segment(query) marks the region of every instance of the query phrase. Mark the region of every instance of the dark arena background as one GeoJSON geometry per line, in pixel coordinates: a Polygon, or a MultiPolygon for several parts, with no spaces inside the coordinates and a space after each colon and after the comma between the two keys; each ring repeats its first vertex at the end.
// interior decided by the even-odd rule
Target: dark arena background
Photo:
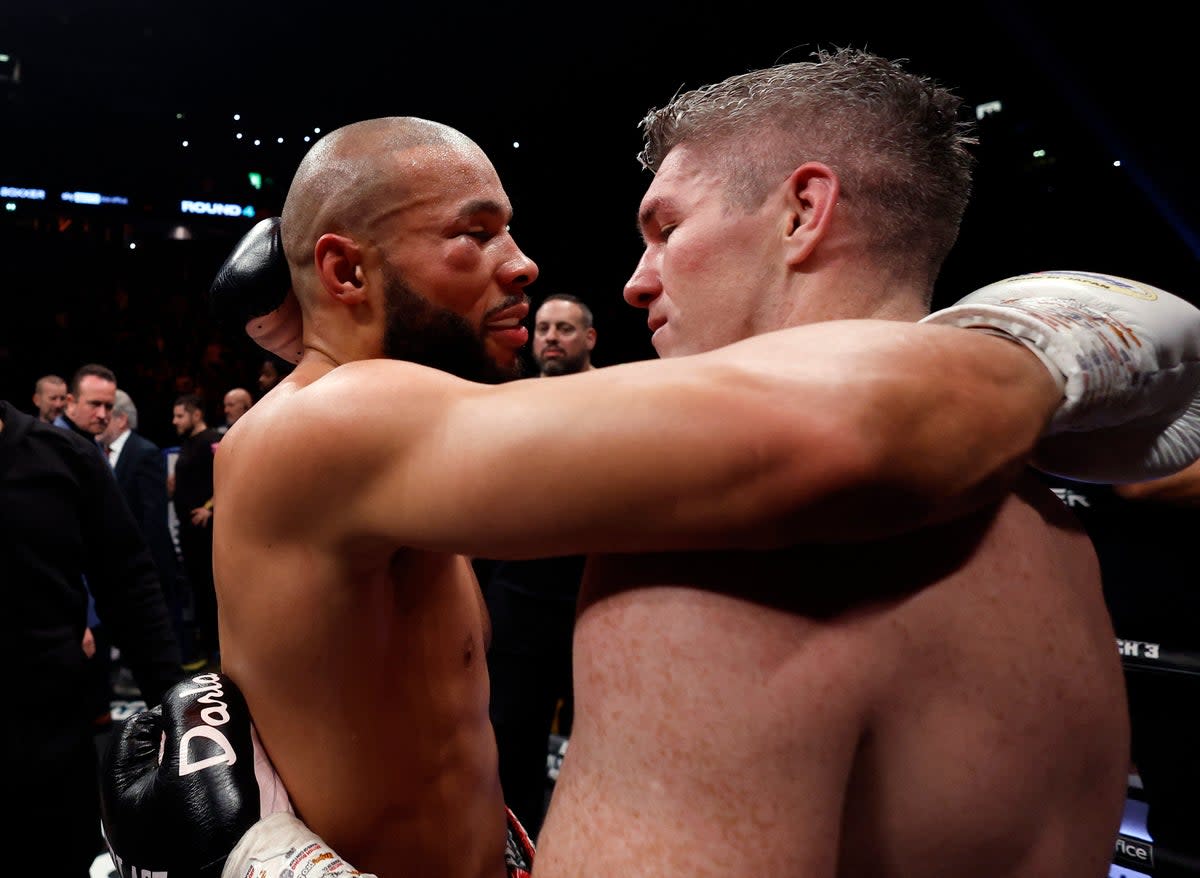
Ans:
{"type": "MultiPolygon", "coordinates": [[[[974,198],[934,294],[937,308],[1002,277],[1048,269],[1087,270],[1134,278],[1200,303],[1200,187],[1194,119],[1200,82],[1193,14],[1186,5],[1154,0],[1104,13],[1101,4],[994,0],[952,5],[767,2],[528,3],[512,0],[430,3],[117,0],[0,0],[0,398],[29,412],[36,379],[50,372],[68,378],[84,363],[107,364],[139,408],[138,432],[170,453],[180,440],[172,425],[172,401],[184,392],[203,396],[209,426],[223,425],[222,396],[239,385],[253,391],[266,356],[240,332],[218,327],[209,314],[206,291],[239,237],[261,218],[279,214],[297,163],[314,140],[343,124],[380,116],[420,116],[457,127],[490,154],[514,206],[514,238],[542,270],[529,291],[535,307],[550,293],[573,293],[591,306],[599,338],[591,360],[599,367],[654,357],[643,312],[626,305],[621,292],[641,253],[635,210],[650,178],[635,160],[642,144],[638,121],[678,92],[774,63],[806,60],[816,48],[857,47],[903,61],[962,95],[979,139],[974,198]]],[[[1132,503],[1115,516],[1106,535],[1129,606],[1154,608],[1158,622],[1187,634],[1179,649],[1117,632],[1127,681],[1165,679],[1194,694],[1200,675],[1194,574],[1182,569],[1197,510],[1132,503]]],[[[1171,872],[1174,850],[1147,830],[1147,799],[1136,767],[1109,878],[1200,876],[1193,858],[1171,872]]],[[[1170,695],[1140,727],[1184,742],[1160,756],[1168,783],[1196,770],[1195,697],[1170,695]]],[[[137,691],[114,689],[113,720],[146,708],[137,691]]],[[[1055,493],[1083,519],[1090,509],[1086,490],[1060,486],[1055,493]]],[[[1180,813],[1194,814],[1196,784],[1180,782],[1180,813]]],[[[568,739],[550,737],[550,784],[568,739]]],[[[102,854],[91,874],[115,874],[102,854]]],[[[379,397],[380,406],[403,406],[405,399],[379,397]]]]}
{"type": "Polygon", "coordinates": [[[921,9],[908,4],[825,13],[804,3],[674,4],[371,4],[337,7],[299,3],[23,2],[12,0],[0,17],[0,395],[27,409],[34,380],[47,371],[67,376],[85,361],[108,363],[138,404],[145,436],[172,445],[171,400],[181,387],[202,390],[218,424],[220,395],[231,385],[253,386],[262,357],[244,338],[219,331],[208,318],[204,291],[234,242],[258,218],[279,212],[295,165],[313,138],[344,123],[379,115],[421,115],[459,127],[491,154],[514,204],[516,239],[542,269],[530,296],[572,291],[596,311],[598,365],[652,357],[642,314],[623,303],[620,290],[640,254],[634,211],[648,178],[636,163],[639,118],[678,91],[777,61],[804,60],[815,47],[854,46],[896,58],[958,90],[978,117],[979,164],[974,202],[938,287],[939,305],[1000,277],[1040,269],[1087,269],[1131,276],[1196,300],[1200,293],[1200,185],[1190,132],[1197,81],[1182,13],[1163,4],[1140,4],[1135,19],[1024,2],[921,9]]]}

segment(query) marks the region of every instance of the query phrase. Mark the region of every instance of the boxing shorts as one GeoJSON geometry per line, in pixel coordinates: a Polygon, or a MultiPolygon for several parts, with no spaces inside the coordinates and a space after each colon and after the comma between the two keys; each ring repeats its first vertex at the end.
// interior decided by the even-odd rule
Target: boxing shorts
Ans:
{"type": "Polygon", "coordinates": [[[508,824],[508,829],[505,856],[505,861],[509,878],[530,878],[534,859],[534,847],[527,834],[511,810],[506,808],[508,824]]]}

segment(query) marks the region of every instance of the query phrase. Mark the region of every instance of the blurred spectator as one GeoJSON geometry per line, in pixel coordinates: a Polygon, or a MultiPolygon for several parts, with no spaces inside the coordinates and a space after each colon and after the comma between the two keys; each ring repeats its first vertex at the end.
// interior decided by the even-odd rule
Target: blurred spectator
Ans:
{"type": "Polygon", "coordinates": [[[291,371],[294,365],[271,355],[262,360],[257,380],[260,398],[265,395],[279,383],[281,379],[291,371]]]}
{"type": "Polygon", "coordinates": [[[68,388],[65,380],[58,375],[50,374],[38,379],[35,385],[35,390],[32,399],[40,420],[47,423],[52,423],[64,412],[68,388]]]}
{"type": "Polygon", "coordinates": [[[212,566],[213,469],[215,450],[221,435],[206,425],[202,398],[187,393],[176,400],[173,409],[173,424],[181,440],[173,475],[167,481],[179,527],[180,550],[188,583],[190,587],[195,618],[195,645],[185,664],[187,671],[197,670],[206,664],[219,668],[219,649],[215,593],[212,566]]]}
{"type": "Polygon", "coordinates": [[[164,596],[181,649],[187,652],[183,615],[186,602],[179,564],[168,522],[167,468],[165,455],[156,444],[137,433],[138,411],[131,397],[123,390],[117,389],[114,407],[107,427],[100,437],[101,443],[105,447],[118,484],[152,556],[164,596]]]}
{"type": "Polygon", "coordinates": [[[253,400],[248,390],[240,387],[235,387],[226,393],[223,400],[223,407],[225,418],[225,424],[217,430],[222,433],[226,432],[243,415],[248,411],[253,404],[253,400]]]}
{"type": "Polygon", "coordinates": [[[112,370],[102,365],[93,363],[80,367],[72,377],[63,412],[53,421],[56,426],[64,427],[92,441],[99,448],[98,437],[108,424],[114,403],[117,384],[115,375],[112,370]]]}
{"type": "Polygon", "coordinates": [[[6,828],[12,838],[53,860],[52,874],[88,878],[92,862],[101,851],[92,679],[83,648],[88,599],[85,577],[113,640],[120,648],[146,700],[155,704],[180,677],[180,657],[153,564],[111,472],[91,440],[69,430],[55,429],[0,399],[0,554],[5,560],[6,604],[6,645],[14,665],[9,668],[9,695],[22,709],[21,721],[11,721],[7,747],[15,776],[13,817],[6,828]]]}
{"type": "Polygon", "coordinates": [[[176,397],[187,395],[196,395],[196,384],[195,380],[191,374],[187,372],[179,372],[174,377],[173,386],[176,397]]]}

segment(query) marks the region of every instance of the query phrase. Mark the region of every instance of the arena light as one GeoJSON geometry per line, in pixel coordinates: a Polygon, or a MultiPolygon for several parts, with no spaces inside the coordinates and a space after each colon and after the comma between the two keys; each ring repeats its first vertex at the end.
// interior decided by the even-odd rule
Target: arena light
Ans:
{"type": "Polygon", "coordinates": [[[998,100],[977,104],[975,110],[976,119],[981,120],[986,116],[1002,112],[1002,103],[998,100]]]}
{"type": "Polygon", "coordinates": [[[46,200],[46,193],[44,189],[27,187],[0,185],[0,198],[4,198],[24,200],[46,200]]]}
{"type": "Polygon", "coordinates": [[[0,83],[8,82],[15,83],[20,83],[20,64],[16,57],[9,54],[0,52],[0,83]]]}

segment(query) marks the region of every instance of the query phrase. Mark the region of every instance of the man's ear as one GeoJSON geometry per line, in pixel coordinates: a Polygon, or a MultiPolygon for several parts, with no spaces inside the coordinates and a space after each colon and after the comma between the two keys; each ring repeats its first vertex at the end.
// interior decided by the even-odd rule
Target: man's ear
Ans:
{"type": "Polygon", "coordinates": [[[786,245],[788,252],[788,265],[795,266],[805,261],[829,232],[840,194],[840,181],[832,169],[820,162],[806,162],[795,169],[787,180],[787,196],[789,212],[786,245]]]}
{"type": "Polygon", "coordinates": [[[596,338],[596,331],[594,327],[590,327],[585,330],[585,340],[586,348],[589,352],[594,349],[596,338]]]}
{"type": "Polygon", "coordinates": [[[327,232],[318,239],[314,248],[314,260],[317,274],[322,286],[329,295],[345,304],[359,304],[365,299],[365,273],[362,249],[352,238],[327,232]]]}

